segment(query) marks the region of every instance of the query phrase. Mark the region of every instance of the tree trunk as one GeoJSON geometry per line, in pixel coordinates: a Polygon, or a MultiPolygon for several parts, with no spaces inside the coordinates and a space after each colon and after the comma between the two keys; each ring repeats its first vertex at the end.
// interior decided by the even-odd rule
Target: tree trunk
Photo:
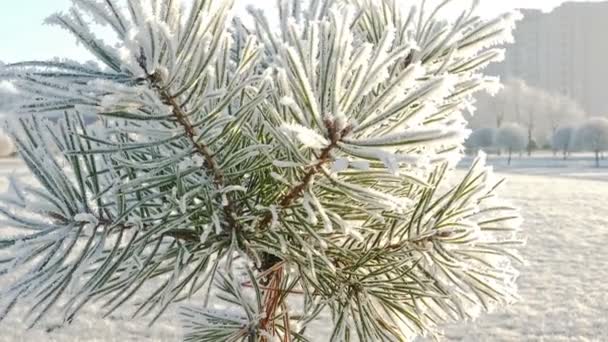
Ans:
{"type": "Polygon", "coordinates": [[[531,156],[533,148],[533,135],[535,127],[534,118],[533,116],[535,111],[531,110],[529,111],[528,112],[528,126],[527,124],[528,132],[528,144],[527,153],[529,157],[531,156]]]}
{"type": "Polygon", "coordinates": [[[528,140],[527,153],[529,157],[531,156],[532,152],[532,147],[533,149],[532,142],[532,138],[533,140],[532,133],[532,129],[530,126],[528,129],[528,140]]]}
{"type": "Polygon", "coordinates": [[[601,151],[597,150],[595,152],[595,157],[596,167],[599,168],[600,166],[600,152],[601,151]]]}
{"type": "MultiPolygon", "coordinates": [[[[554,137],[556,133],[558,127],[556,125],[552,125],[552,133],[551,137],[554,137]]],[[[557,156],[557,155],[559,151],[557,147],[552,147],[554,157],[557,156]]],[[[551,145],[553,146],[554,145],[551,141],[551,145]]],[[[565,149],[564,152],[565,154],[565,149]]]]}
{"type": "Polygon", "coordinates": [[[508,151],[508,163],[509,167],[511,165],[512,155],[512,148],[509,148],[508,151]]]}

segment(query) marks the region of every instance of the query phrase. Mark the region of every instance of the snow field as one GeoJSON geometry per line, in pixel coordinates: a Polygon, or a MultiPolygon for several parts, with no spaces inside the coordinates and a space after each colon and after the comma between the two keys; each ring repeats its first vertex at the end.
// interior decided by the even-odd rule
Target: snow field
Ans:
{"type": "Polygon", "coordinates": [[[608,182],[559,177],[519,175],[510,174],[503,193],[521,208],[525,220],[523,228],[527,235],[527,246],[521,251],[529,263],[522,268],[519,281],[521,301],[502,312],[484,316],[472,324],[454,324],[446,329],[447,341],[608,341],[608,182]]]}

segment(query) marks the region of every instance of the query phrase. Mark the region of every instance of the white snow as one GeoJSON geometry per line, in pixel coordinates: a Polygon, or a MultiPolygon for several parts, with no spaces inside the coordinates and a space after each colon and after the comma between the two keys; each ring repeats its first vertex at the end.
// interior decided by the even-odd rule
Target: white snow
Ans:
{"type": "Polygon", "coordinates": [[[326,138],[322,136],[318,133],[311,129],[297,124],[284,124],[279,128],[286,134],[295,136],[298,140],[302,144],[307,147],[316,149],[320,149],[324,148],[329,145],[329,143],[326,138]]]}
{"type": "Polygon", "coordinates": [[[454,341],[603,341],[608,335],[608,288],[606,284],[608,277],[608,207],[608,182],[576,179],[556,176],[535,176],[510,174],[505,193],[512,199],[515,205],[520,206],[525,220],[523,228],[527,234],[528,242],[522,252],[528,263],[521,271],[518,281],[522,300],[504,311],[483,316],[473,324],[455,324],[446,328],[446,340],[454,341]]]}
{"type": "Polygon", "coordinates": [[[5,157],[10,156],[14,151],[15,153],[15,145],[13,141],[9,136],[2,132],[0,132],[0,157],[5,157]]]}
{"type": "MultiPolygon", "coordinates": [[[[608,336],[608,241],[608,162],[606,168],[594,169],[591,155],[578,156],[566,163],[549,154],[529,159],[515,157],[511,167],[507,168],[504,158],[488,157],[500,174],[509,178],[501,193],[520,208],[525,220],[523,228],[526,233],[528,242],[522,253],[529,263],[522,268],[518,282],[522,299],[519,303],[490,315],[482,315],[476,322],[456,323],[445,328],[446,341],[601,341],[608,336]]],[[[116,315],[104,320],[97,317],[98,312],[93,308],[84,311],[71,326],[58,327],[54,318],[34,329],[27,331],[23,318],[27,308],[18,306],[17,311],[0,324],[0,341],[180,341],[182,331],[174,310],[152,327],[148,327],[145,320],[130,321],[127,315],[116,315]]],[[[9,159],[0,161],[0,182],[2,187],[7,186],[6,178],[14,169],[23,170],[21,163],[9,159]]],[[[328,331],[329,325],[325,322],[319,324],[320,337],[328,331]]]]}
{"type": "MultiPolygon", "coordinates": [[[[560,151],[555,157],[551,152],[536,152],[531,158],[526,156],[524,151],[522,155],[514,153],[512,158],[511,165],[509,166],[505,155],[501,156],[491,155],[488,156],[488,163],[494,166],[495,170],[502,173],[560,177],[606,181],[608,181],[608,159],[600,161],[600,168],[595,167],[594,155],[591,153],[577,153],[570,156],[564,161],[560,151]]],[[[461,166],[469,165],[474,158],[466,157],[461,162],[461,166]]]]}

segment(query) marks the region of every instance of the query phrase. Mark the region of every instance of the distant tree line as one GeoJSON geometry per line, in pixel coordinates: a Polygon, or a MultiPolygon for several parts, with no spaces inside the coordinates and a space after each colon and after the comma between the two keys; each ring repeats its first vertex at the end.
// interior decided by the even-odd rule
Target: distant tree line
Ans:
{"type": "Polygon", "coordinates": [[[499,154],[506,153],[509,165],[514,153],[531,155],[534,150],[541,149],[551,150],[565,159],[574,151],[586,151],[594,153],[596,166],[599,166],[604,152],[608,150],[608,119],[604,117],[589,117],[578,103],[570,98],[527,85],[524,81],[517,79],[506,80],[504,88],[494,97],[487,96],[479,99],[476,112],[471,120],[473,131],[467,142],[467,147],[472,153],[481,149],[499,154]]]}

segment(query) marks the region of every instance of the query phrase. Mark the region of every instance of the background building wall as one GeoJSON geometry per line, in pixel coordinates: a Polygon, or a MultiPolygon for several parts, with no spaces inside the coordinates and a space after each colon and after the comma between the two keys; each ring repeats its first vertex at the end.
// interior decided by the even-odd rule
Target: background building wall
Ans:
{"type": "Polygon", "coordinates": [[[508,47],[505,62],[490,67],[490,72],[500,75],[504,78],[514,77],[524,79],[528,84],[571,97],[580,102],[587,113],[592,116],[608,115],[608,1],[595,3],[573,2],[565,3],[548,14],[537,10],[523,10],[524,20],[520,22],[515,33],[516,43],[508,47]]]}

